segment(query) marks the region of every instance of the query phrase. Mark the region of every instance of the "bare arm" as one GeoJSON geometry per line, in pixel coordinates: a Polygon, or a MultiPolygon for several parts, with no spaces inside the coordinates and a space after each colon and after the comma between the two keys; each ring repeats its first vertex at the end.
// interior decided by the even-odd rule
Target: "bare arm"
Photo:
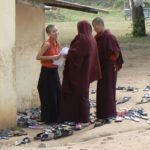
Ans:
{"type": "Polygon", "coordinates": [[[36,57],[36,60],[50,60],[59,59],[60,55],[47,56],[43,56],[46,51],[50,48],[50,44],[47,42],[45,42],[41,49],[38,53],[36,57]]]}

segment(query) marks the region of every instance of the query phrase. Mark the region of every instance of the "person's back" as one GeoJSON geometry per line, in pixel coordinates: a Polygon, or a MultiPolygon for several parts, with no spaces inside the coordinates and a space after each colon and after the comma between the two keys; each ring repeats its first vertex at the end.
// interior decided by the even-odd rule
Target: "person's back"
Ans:
{"type": "Polygon", "coordinates": [[[66,64],[64,70],[64,74],[62,87],[62,91],[61,112],[61,119],[64,121],[68,121],[77,123],[77,124],[76,128],[81,127],[81,123],[85,123],[89,122],[89,86],[91,82],[97,80],[101,78],[101,74],[98,56],[98,52],[96,42],[92,35],[92,28],[90,24],[86,21],[82,21],[78,23],[78,34],[71,43],[69,52],[67,57],[66,64]]]}

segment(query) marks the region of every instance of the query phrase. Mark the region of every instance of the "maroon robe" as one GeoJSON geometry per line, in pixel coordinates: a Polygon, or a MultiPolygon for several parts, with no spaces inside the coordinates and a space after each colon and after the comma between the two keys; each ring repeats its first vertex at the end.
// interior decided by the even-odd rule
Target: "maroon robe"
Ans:
{"type": "Polygon", "coordinates": [[[89,121],[89,87],[90,83],[101,78],[101,73],[99,60],[98,55],[98,51],[96,42],[93,36],[92,35],[92,28],[90,24],[86,21],[82,21],[78,23],[78,34],[71,43],[69,53],[67,56],[66,63],[63,74],[62,93],[62,98],[60,110],[60,119],[63,121],[67,121],[84,123],[89,121]]]}
{"type": "Polygon", "coordinates": [[[97,104],[97,109],[96,111],[98,120],[99,119],[103,119],[115,116],[116,114],[116,87],[117,75],[117,71],[121,69],[122,68],[123,60],[121,50],[117,41],[117,40],[114,35],[111,34],[110,31],[106,30],[101,34],[97,34],[95,38],[97,42],[99,53],[99,57],[101,65],[102,77],[103,78],[99,80],[97,84],[97,100],[96,98],[97,104]],[[113,61],[110,59],[114,52],[119,52],[119,56],[117,60],[116,58],[116,61],[113,61]],[[118,70],[116,70],[116,68],[117,66],[118,70]]]}

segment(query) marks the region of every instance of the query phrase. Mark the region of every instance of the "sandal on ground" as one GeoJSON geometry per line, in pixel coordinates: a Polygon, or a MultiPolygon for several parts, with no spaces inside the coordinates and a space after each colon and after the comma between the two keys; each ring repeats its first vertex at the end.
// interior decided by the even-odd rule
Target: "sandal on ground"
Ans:
{"type": "Polygon", "coordinates": [[[119,101],[116,102],[116,104],[122,104],[127,102],[132,98],[130,97],[127,96],[123,97],[123,99],[119,101]]]}
{"type": "Polygon", "coordinates": [[[124,118],[120,116],[116,116],[115,121],[116,122],[122,122],[124,118]]]}
{"type": "Polygon", "coordinates": [[[140,114],[136,112],[134,113],[135,117],[136,117],[146,120],[150,119],[146,116],[140,115],[140,114]]]}
{"type": "Polygon", "coordinates": [[[54,135],[54,139],[58,139],[62,137],[62,133],[61,130],[57,129],[56,128],[54,135]]]}
{"type": "Polygon", "coordinates": [[[137,110],[138,113],[143,116],[148,116],[148,113],[145,112],[143,108],[141,108],[137,110]]]}
{"type": "Polygon", "coordinates": [[[58,139],[64,137],[71,136],[73,134],[73,130],[71,129],[63,129],[61,130],[57,129],[54,135],[54,139],[58,139]]]}
{"type": "Polygon", "coordinates": [[[131,120],[135,121],[136,122],[140,122],[140,119],[134,116],[131,116],[131,120]]]}
{"type": "Polygon", "coordinates": [[[112,121],[108,118],[104,119],[101,119],[96,121],[94,127],[94,128],[102,126],[105,124],[110,124],[111,122],[112,121]]]}
{"type": "Polygon", "coordinates": [[[34,140],[40,140],[43,134],[44,133],[38,133],[34,138],[34,140]]]}
{"type": "Polygon", "coordinates": [[[132,92],[138,92],[138,88],[130,87],[130,85],[127,89],[128,93],[129,92],[131,91],[132,92]]]}
{"type": "Polygon", "coordinates": [[[73,127],[75,128],[73,129],[77,131],[82,129],[83,127],[81,123],[79,123],[75,125],[77,126],[73,127]]]}
{"type": "Polygon", "coordinates": [[[31,139],[28,137],[26,137],[20,141],[16,141],[15,144],[17,146],[22,145],[20,144],[24,144],[31,143],[31,139]]]}
{"type": "Polygon", "coordinates": [[[28,133],[23,130],[15,130],[17,131],[13,131],[13,136],[19,136],[28,135],[26,134],[28,133]]]}
{"type": "Polygon", "coordinates": [[[40,139],[42,141],[48,141],[53,139],[54,138],[54,134],[52,133],[46,133],[42,134],[42,135],[40,139]]]}
{"type": "Polygon", "coordinates": [[[149,93],[145,93],[147,94],[144,94],[143,98],[150,98],[150,94],[149,93]]]}
{"type": "Polygon", "coordinates": [[[23,144],[31,143],[31,139],[28,137],[26,137],[22,140],[23,144]]]}
{"type": "Polygon", "coordinates": [[[62,137],[72,136],[71,135],[73,134],[73,130],[71,129],[65,129],[61,131],[62,133],[62,137]]]}
{"type": "Polygon", "coordinates": [[[133,115],[128,115],[124,117],[125,119],[130,120],[137,122],[141,122],[139,121],[141,120],[133,115]]]}
{"type": "Polygon", "coordinates": [[[148,87],[147,85],[143,91],[149,91],[150,89],[150,84],[148,87]]]}
{"type": "Polygon", "coordinates": [[[115,89],[118,90],[126,90],[126,87],[120,86],[119,86],[115,89]]]}
{"type": "Polygon", "coordinates": [[[150,101],[150,99],[147,99],[146,98],[142,99],[139,103],[138,101],[136,104],[140,104],[149,103],[150,101]]]}
{"type": "Polygon", "coordinates": [[[96,120],[94,127],[94,128],[99,127],[104,125],[104,122],[97,122],[96,120]]]}

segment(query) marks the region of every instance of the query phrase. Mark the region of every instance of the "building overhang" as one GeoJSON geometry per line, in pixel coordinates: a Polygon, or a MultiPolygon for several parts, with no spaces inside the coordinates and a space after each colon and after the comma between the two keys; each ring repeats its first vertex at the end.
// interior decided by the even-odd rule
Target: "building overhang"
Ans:
{"type": "Polygon", "coordinates": [[[85,5],[82,5],[78,3],[74,3],[62,0],[17,0],[17,2],[26,4],[30,4],[36,6],[37,6],[37,5],[42,7],[44,5],[56,7],[68,9],[80,11],[91,13],[96,13],[96,14],[100,12],[104,13],[108,13],[108,11],[106,10],[93,7],[85,5]]]}

